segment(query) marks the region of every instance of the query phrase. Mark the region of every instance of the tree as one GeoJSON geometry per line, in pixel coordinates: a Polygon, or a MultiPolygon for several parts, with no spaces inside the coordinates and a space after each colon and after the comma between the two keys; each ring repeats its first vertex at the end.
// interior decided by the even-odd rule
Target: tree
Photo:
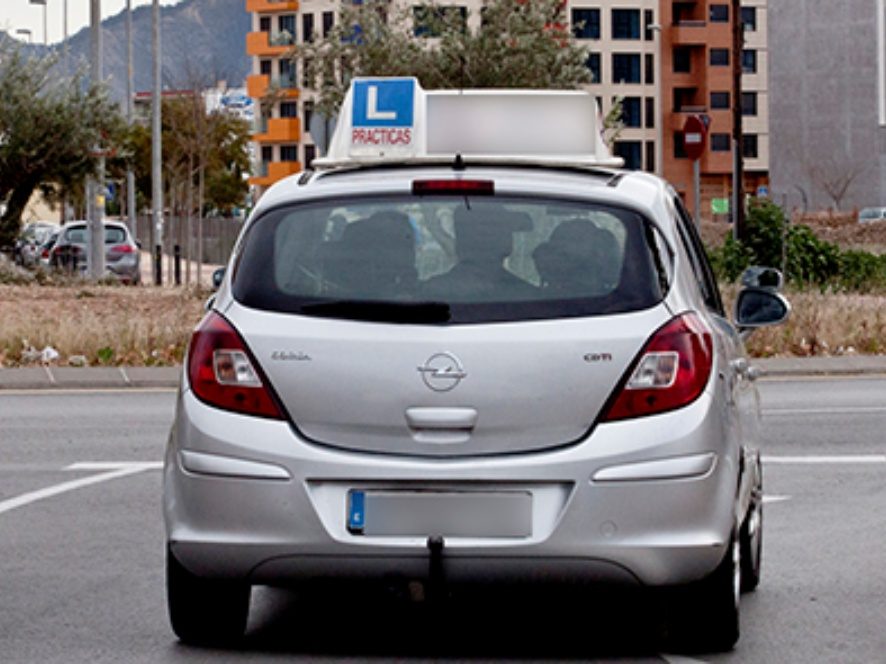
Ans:
{"type": "Polygon", "coordinates": [[[809,166],[808,173],[814,183],[823,190],[833,202],[835,210],[839,211],[842,203],[853,183],[861,174],[863,170],[861,163],[847,159],[839,160],[831,157],[828,159],[809,166]]]}
{"type": "Polygon", "coordinates": [[[339,22],[322,40],[295,48],[292,58],[303,62],[308,86],[317,90],[316,110],[328,116],[338,112],[351,76],[416,76],[424,88],[541,88],[572,89],[591,82],[587,50],[570,38],[565,4],[559,0],[490,0],[484,6],[479,21],[474,21],[464,8],[430,4],[395,9],[382,0],[371,0],[361,4],[343,5],[339,22]]]}
{"type": "Polygon", "coordinates": [[[75,190],[86,177],[95,174],[98,161],[97,150],[113,150],[125,124],[117,107],[109,100],[105,86],[88,83],[83,74],[79,73],[70,78],[60,78],[49,73],[55,58],[26,58],[16,46],[5,43],[0,46],[0,202],[7,206],[0,220],[0,246],[10,245],[20,230],[22,212],[36,189],[41,186],[75,190]]]}

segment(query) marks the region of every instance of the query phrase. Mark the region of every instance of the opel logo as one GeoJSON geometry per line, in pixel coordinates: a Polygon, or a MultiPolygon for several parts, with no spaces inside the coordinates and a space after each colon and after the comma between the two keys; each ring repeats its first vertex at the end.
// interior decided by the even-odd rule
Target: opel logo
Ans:
{"type": "Polygon", "coordinates": [[[446,351],[432,356],[418,369],[426,386],[435,392],[446,392],[452,390],[467,376],[458,358],[446,351]]]}

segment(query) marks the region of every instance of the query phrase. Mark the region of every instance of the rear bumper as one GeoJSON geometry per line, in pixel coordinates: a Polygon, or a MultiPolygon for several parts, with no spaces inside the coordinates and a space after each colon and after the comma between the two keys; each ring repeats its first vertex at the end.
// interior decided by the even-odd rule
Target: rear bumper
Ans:
{"type": "Polygon", "coordinates": [[[178,560],[196,574],[269,584],[328,578],[425,578],[429,569],[428,535],[385,537],[354,534],[348,530],[348,493],[351,489],[392,491],[529,492],[532,496],[531,535],[522,537],[444,537],[443,571],[452,582],[592,581],[660,586],[688,582],[705,576],[716,567],[732,534],[739,472],[737,447],[723,438],[723,428],[707,394],[681,412],[599,426],[587,440],[563,450],[491,458],[447,461],[350,453],[319,447],[300,440],[288,424],[236,415],[205,406],[186,390],[180,397],[165,464],[164,508],[168,539],[178,560]]]}

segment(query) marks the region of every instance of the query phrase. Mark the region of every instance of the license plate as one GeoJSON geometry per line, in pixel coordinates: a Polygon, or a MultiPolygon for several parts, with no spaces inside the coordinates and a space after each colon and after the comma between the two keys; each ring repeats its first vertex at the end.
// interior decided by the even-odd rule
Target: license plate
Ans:
{"type": "Polygon", "coordinates": [[[347,523],[348,531],[355,535],[378,536],[423,537],[427,536],[501,538],[530,537],[532,530],[532,496],[530,492],[518,491],[490,492],[449,492],[373,491],[353,490],[348,493],[347,523]]]}

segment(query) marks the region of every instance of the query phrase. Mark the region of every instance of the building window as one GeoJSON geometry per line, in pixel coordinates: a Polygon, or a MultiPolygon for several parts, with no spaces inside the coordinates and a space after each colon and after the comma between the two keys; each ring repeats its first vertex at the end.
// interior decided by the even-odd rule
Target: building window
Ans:
{"type": "Polygon", "coordinates": [[[270,33],[271,31],[271,18],[267,16],[264,16],[259,19],[259,29],[261,32],[270,33]]]}
{"type": "Polygon", "coordinates": [[[314,41],[314,15],[310,13],[302,14],[302,38],[305,43],[310,43],[314,41]]]}
{"type": "Polygon", "coordinates": [[[280,160],[283,162],[298,162],[298,145],[280,145],[280,160]]]}
{"type": "Polygon", "coordinates": [[[711,48],[709,57],[711,66],[728,66],[730,60],[729,56],[730,54],[729,49],[721,48],[711,48]]]}
{"type": "Polygon", "coordinates": [[[645,84],[650,85],[655,84],[654,58],[653,54],[644,54],[644,65],[645,73],[644,80],[645,84]]]}
{"type": "Polygon", "coordinates": [[[572,26],[573,36],[577,39],[600,39],[600,10],[588,8],[572,8],[572,26]]]}
{"type": "Polygon", "coordinates": [[[273,146],[262,146],[261,150],[261,154],[262,162],[267,163],[273,161],[273,146]]]}
{"type": "Polygon", "coordinates": [[[673,73],[691,73],[691,50],[686,47],[678,47],[673,49],[673,73]]]}
{"type": "Polygon", "coordinates": [[[334,13],[331,11],[327,11],[322,13],[322,23],[323,35],[324,37],[328,36],[334,25],[334,13]]]}
{"type": "Polygon", "coordinates": [[[294,118],[298,117],[297,106],[297,102],[281,102],[280,107],[280,118],[294,118]]]}
{"type": "Polygon", "coordinates": [[[624,168],[630,170],[638,170],[642,169],[642,143],[639,141],[617,141],[614,146],[614,155],[624,158],[624,168]]]}
{"type": "Polygon", "coordinates": [[[586,62],[587,66],[591,73],[591,83],[602,83],[602,66],[600,53],[595,53],[593,52],[588,54],[588,57],[586,62]]]}
{"type": "Polygon", "coordinates": [[[758,136],[753,134],[744,134],[742,144],[742,153],[744,158],[750,159],[754,159],[758,158],[758,136]]]}
{"type": "Polygon", "coordinates": [[[287,58],[281,58],[279,61],[279,86],[282,88],[293,88],[297,87],[295,66],[292,61],[287,58]]]}
{"type": "Polygon", "coordinates": [[[638,128],[642,126],[641,107],[641,97],[624,97],[622,100],[622,108],[621,119],[625,127],[638,128]]]}
{"type": "Polygon", "coordinates": [[[413,11],[413,32],[416,37],[439,37],[442,33],[443,26],[455,20],[460,23],[462,31],[466,31],[467,23],[467,7],[459,6],[431,7],[427,6],[414,6],[413,11]]]}
{"type": "Polygon", "coordinates": [[[726,152],[730,151],[730,134],[724,133],[715,133],[711,135],[711,150],[715,152],[726,152]]]}
{"type": "Polygon", "coordinates": [[[612,39],[640,39],[640,9],[612,9],[612,39]]]}
{"type": "Polygon", "coordinates": [[[757,97],[757,92],[742,92],[741,107],[742,115],[747,116],[755,116],[758,114],[757,97]]]}
{"type": "Polygon", "coordinates": [[[644,37],[645,41],[653,41],[653,33],[652,26],[654,23],[654,15],[652,10],[644,10],[644,37]]]}
{"type": "Polygon", "coordinates": [[[656,168],[655,157],[655,141],[645,141],[645,169],[647,172],[654,173],[656,168]]]}
{"type": "Polygon", "coordinates": [[[645,97],[644,127],[649,128],[655,128],[655,101],[654,97],[645,97]]]}
{"type": "Polygon", "coordinates": [[[725,23],[729,21],[729,6],[725,4],[711,4],[709,12],[711,22],[720,23],[725,23]]]}
{"type": "Polygon", "coordinates": [[[710,92],[710,105],[711,109],[730,109],[730,94],[727,90],[726,92],[710,92]]]}
{"type": "Polygon", "coordinates": [[[288,43],[294,43],[296,36],[296,15],[283,15],[279,17],[278,24],[279,31],[283,36],[288,34],[292,41],[288,43]]]}
{"type": "Polygon", "coordinates": [[[757,31],[757,24],[756,7],[741,7],[741,18],[744,30],[747,31],[757,31]]]}
{"type": "Polygon", "coordinates": [[[745,73],[752,74],[757,72],[757,50],[742,50],[742,72],[745,73]]]}
{"type": "Polygon", "coordinates": [[[272,60],[261,60],[259,66],[261,75],[270,76],[272,73],[272,60]]]}
{"type": "Polygon", "coordinates": [[[640,70],[640,54],[632,54],[614,53],[612,57],[612,69],[613,83],[640,83],[641,79],[640,70]]]}
{"type": "Polygon", "coordinates": [[[304,126],[308,132],[310,129],[312,118],[314,106],[313,102],[309,101],[304,103],[304,126]]]}
{"type": "Polygon", "coordinates": [[[316,146],[312,145],[305,145],[304,149],[305,157],[305,168],[310,169],[314,160],[316,157],[316,146]]]}
{"type": "Polygon", "coordinates": [[[682,131],[678,131],[673,133],[674,151],[674,158],[679,159],[686,159],[687,155],[685,151],[684,137],[682,131]]]}

